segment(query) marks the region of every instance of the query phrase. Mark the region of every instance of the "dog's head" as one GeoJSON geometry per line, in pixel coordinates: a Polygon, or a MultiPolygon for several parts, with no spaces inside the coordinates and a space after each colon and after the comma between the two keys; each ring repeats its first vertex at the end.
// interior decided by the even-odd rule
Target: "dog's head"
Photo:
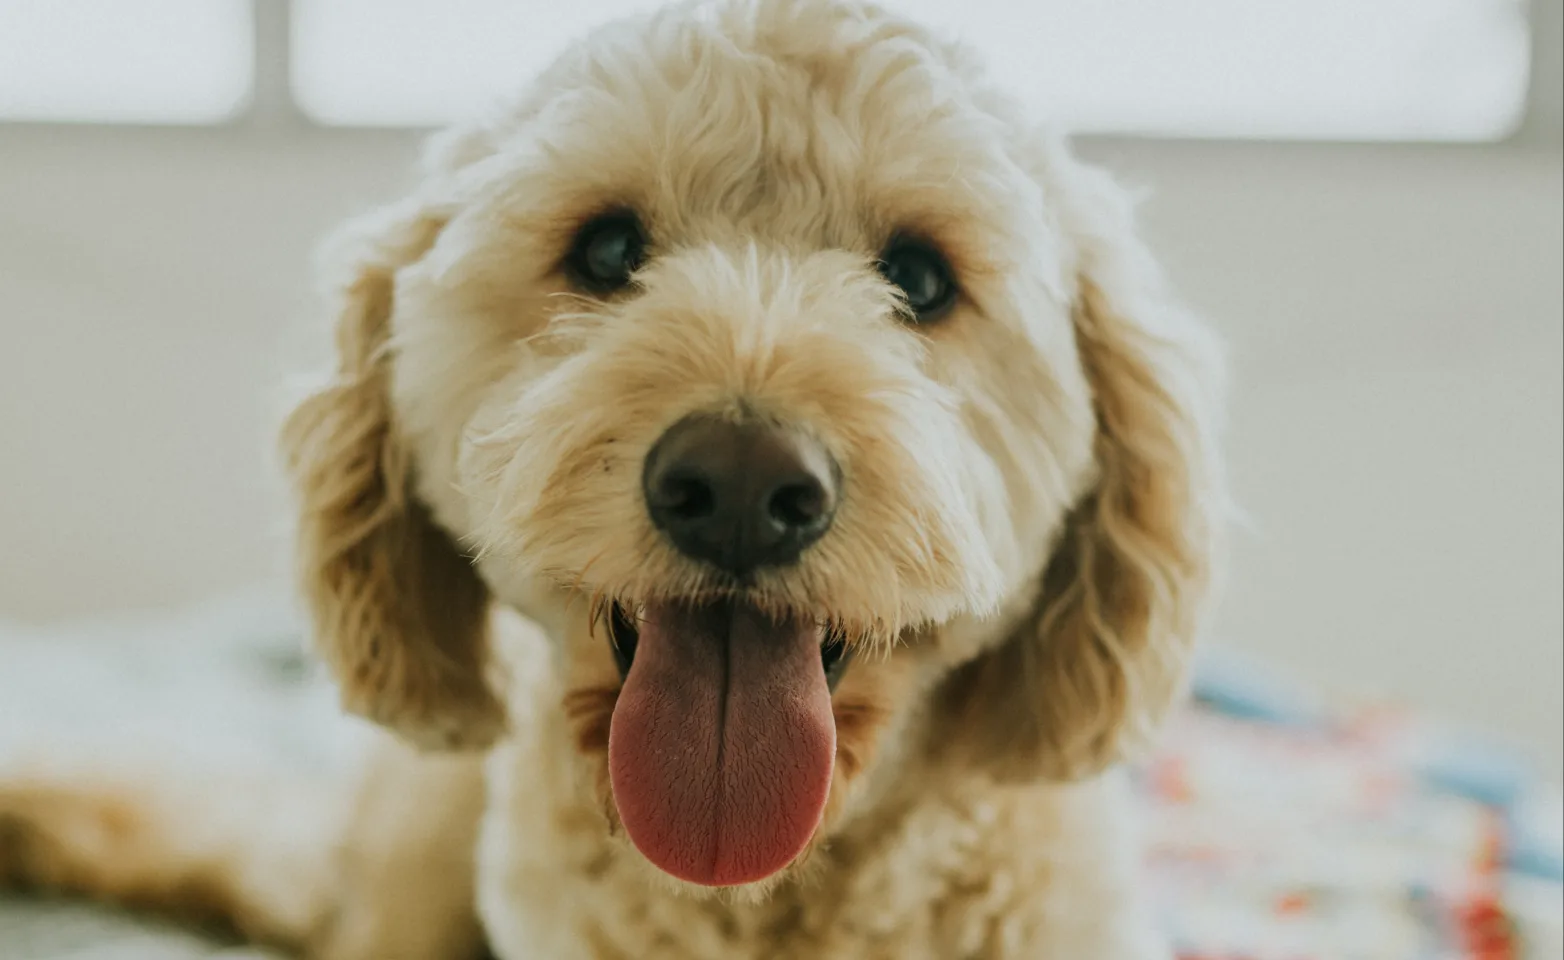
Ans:
{"type": "Polygon", "coordinates": [[[1216,370],[1204,331],[1169,301],[1117,187],[1028,124],[961,51],[875,8],[828,0],[736,0],[678,8],[599,31],[562,58],[505,112],[434,140],[415,194],[348,229],[335,378],[294,412],[284,438],[300,497],[303,570],[322,648],[352,708],[425,745],[485,745],[503,732],[507,704],[486,675],[488,605],[512,605],[547,626],[576,750],[607,811],[651,864],[693,885],[764,885],[913,768],[1006,778],[1075,778],[1096,772],[1137,745],[1174,698],[1207,596],[1223,498],[1213,439],[1216,370]]]}

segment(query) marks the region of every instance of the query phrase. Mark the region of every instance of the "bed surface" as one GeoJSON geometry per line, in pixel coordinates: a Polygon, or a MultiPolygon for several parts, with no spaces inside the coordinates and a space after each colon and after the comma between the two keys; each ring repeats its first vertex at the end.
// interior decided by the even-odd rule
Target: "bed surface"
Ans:
{"type": "MultiPolygon", "coordinates": [[[[1559,957],[1564,894],[1560,864],[1564,811],[1557,792],[1492,744],[1472,743],[1386,705],[1325,704],[1255,665],[1224,656],[1208,659],[1198,672],[1195,703],[1175,720],[1156,759],[1136,772],[1146,804],[1147,883],[1184,960],[1500,960],[1559,957]]],[[[54,755],[130,762],[151,748],[165,761],[202,769],[318,769],[348,762],[364,728],[336,716],[330,692],[300,657],[301,632],[292,608],[266,593],[235,596],[172,616],[31,630],[0,625],[0,764],[49,744],[54,755]]],[[[267,954],[224,946],[142,919],[69,902],[0,898],[0,960],[181,960],[216,957],[258,960],[267,954]]]]}

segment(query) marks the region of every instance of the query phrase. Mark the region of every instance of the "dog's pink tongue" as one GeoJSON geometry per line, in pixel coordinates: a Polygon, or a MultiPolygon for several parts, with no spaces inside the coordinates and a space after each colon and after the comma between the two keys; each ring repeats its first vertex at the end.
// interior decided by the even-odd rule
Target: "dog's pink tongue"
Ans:
{"type": "Polygon", "coordinates": [[[616,807],[632,842],[654,865],[682,880],[720,887],[760,880],[782,869],[803,850],[821,820],[832,774],[836,737],[829,692],[821,661],[819,630],[811,624],[776,624],[749,607],[724,603],[694,609],[666,607],[648,609],[641,624],[635,657],[612,716],[609,743],[610,772],[616,807]]]}

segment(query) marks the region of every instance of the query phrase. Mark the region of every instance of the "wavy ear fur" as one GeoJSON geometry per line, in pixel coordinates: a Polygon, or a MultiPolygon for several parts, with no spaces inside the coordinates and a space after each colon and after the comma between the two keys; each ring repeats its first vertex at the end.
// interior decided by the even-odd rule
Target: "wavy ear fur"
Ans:
{"type": "Polygon", "coordinates": [[[959,670],[949,688],[957,710],[957,740],[973,759],[1003,777],[1080,778],[1097,772],[1141,748],[1183,691],[1188,660],[1213,591],[1228,500],[1217,449],[1218,410],[1222,384],[1219,350],[1206,329],[1171,300],[1153,258],[1137,236],[1127,196],[1109,178],[1056,149],[1049,152],[1045,182],[1078,251],[1074,323],[1078,352],[1095,400],[1097,482],[1073,509],[1041,582],[1031,613],[1011,639],[959,670]]]}
{"type": "Polygon", "coordinates": [[[432,748],[476,747],[492,743],[503,727],[503,709],[485,680],[489,594],[465,555],[413,494],[413,469],[399,433],[389,396],[391,353],[388,347],[396,273],[428,252],[446,220],[436,206],[414,199],[349,225],[340,238],[349,272],[340,285],[336,333],[337,366],[331,381],[301,402],[285,422],[281,441],[298,502],[298,551],[303,590],[312,615],[317,649],[336,677],[345,709],[378,722],[420,746],[432,748]]]}

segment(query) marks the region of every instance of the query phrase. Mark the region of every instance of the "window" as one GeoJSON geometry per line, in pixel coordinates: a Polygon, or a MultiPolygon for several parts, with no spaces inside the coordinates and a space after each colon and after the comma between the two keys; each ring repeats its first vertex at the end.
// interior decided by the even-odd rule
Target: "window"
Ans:
{"type": "MultiPolygon", "coordinates": [[[[996,69],[1076,130],[1159,135],[1286,139],[1399,140],[1481,140],[1502,138],[1524,114],[1529,76],[1529,39],[1525,6],[1515,0],[1084,0],[1062,3],[1000,3],[1013,14],[1009,25],[995,16],[966,19],[969,38],[996,53],[996,69]]],[[[930,14],[963,6],[935,0],[899,0],[930,14]]]]}
{"type": "MultiPolygon", "coordinates": [[[[1526,7],[1517,0],[888,0],[896,6],[988,50],[998,74],[1072,129],[1088,132],[1223,138],[1478,141],[1505,137],[1523,116],[1528,84],[1529,43],[1526,7]]],[[[645,0],[534,0],[296,0],[294,17],[296,98],[310,116],[325,124],[432,124],[469,112],[496,94],[512,89],[571,38],[605,17],[653,5],[645,0]]]]}
{"type": "Polygon", "coordinates": [[[254,40],[249,0],[0,0],[0,119],[23,120],[185,124],[218,122],[232,117],[246,106],[252,86],[254,40]]]}
{"type": "Polygon", "coordinates": [[[659,6],[657,0],[321,0],[295,0],[292,18],[292,85],[296,101],[308,116],[321,123],[393,126],[439,124],[476,111],[493,98],[516,90],[575,36],[612,17],[659,6]]]}

